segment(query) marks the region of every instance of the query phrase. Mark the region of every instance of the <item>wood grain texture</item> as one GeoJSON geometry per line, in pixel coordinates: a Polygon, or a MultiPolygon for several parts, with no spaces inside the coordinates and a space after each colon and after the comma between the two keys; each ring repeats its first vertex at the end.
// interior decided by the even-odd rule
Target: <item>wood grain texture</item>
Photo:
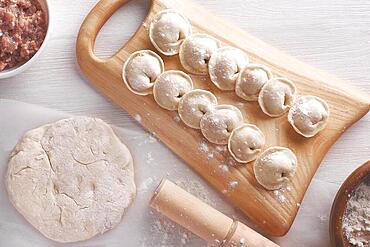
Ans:
{"type": "MultiPolygon", "coordinates": [[[[322,71],[307,65],[283,53],[250,35],[218,18],[190,2],[159,0],[154,0],[145,23],[114,56],[106,59],[98,58],[94,53],[94,45],[97,33],[112,14],[127,1],[123,0],[103,0],[98,3],[87,17],[82,25],[77,43],[77,59],[83,73],[95,86],[131,115],[139,114],[142,118],[141,124],[160,139],[220,192],[226,190],[230,181],[237,181],[240,186],[226,194],[227,199],[240,209],[261,229],[271,235],[284,235],[292,224],[297,212],[297,203],[301,202],[311,179],[328,149],[347,128],[369,111],[370,105],[369,99],[365,94],[346,83],[322,71]],[[196,88],[202,88],[212,91],[219,98],[219,102],[224,104],[243,105],[241,109],[247,121],[258,125],[267,136],[267,146],[281,145],[291,148],[297,155],[299,164],[296,175],[292,182],[292,190],[288,195],[285,203],[281,203],[273,194],[262,189],[255,180],[251,165],[234,167],[226,175],[216,171],[219,165],[229,161],[228,155],[218,154],[211,158],[199,151],[199,144],[203,141],[199,131],[190,129],[174,121],[175,113],[163,110],[157,106],[152,97],[143,97],[132,94],[124,85],[121,77],[122,65],[132,52],[142,49],[154,49],[149,41],[146,28],[152,16],[157,12],[166,8],[176,8],[186,15],[192,24],[195,32],[205,32],[221,40],[224,44],[238,47],[246,51],[252,61],[265,64],[271,68],[275,76],[286,77],[294,81],[300,94],[311,94],[324,98],[330,106],[331,114],[327,128],[314,138],[306,139],[295,133],[289,125],[285,116],[274,119],[266,117],[261,111],[256,103],[247,103],[239,100],[233,92],[221,92],[211,84],[207,77],[192,76],[196,88]]],[[[182,69],[176,57],[163,57],[167,69],[182,69]]]]}
{"type": "MultiPolygon", "coordinates": [[[[284,0],[265,1],[255,0],[236,0],[228,1],[206,0],[194,0],[203,7],[257,37],[307,63],[336,75],[370,94],[370,33],[370,2],[366,0],[302,0],[298,1],[284,0]]],[[[33,67],[18,76],[0,81],[0,97],[23,101],[62,111],[71,114],[97,116],[112,124],[128,129],[144,132],[138,123],[119,107],[99,92],[80,75],[75,63],[75,42],[79,28],[85,16],[98,0],[53,0],[53,26],[50,41],[42,55],[33,67]]],[[[329,184],[337,188],[356,167],[369,159],[370,147],[370,114],[367,114],[363,119],[347,130],[328,152],[314,178],[314,184],[329,184]]],[[[312,194],[321,193],[318,189],[312,190],[316,186],[311,186],[311,196],[305,198],[296,220],[288,235],[282,238],[274,238],[283,246],[303,246],[318,247],[329,246],[328,233],[328,221],[330,210],[331,198],[319,203],[312,194]],[[327,210],[317,211],[318,204],[327,204],[327,210]]],[[[103,27],[97,38],[95,51],[98,57],[109,57],[121,47],[129,38],[144,19],[149,7],[149,0],[133,0],[124,7],[118,10],[103,27]]],[[[253,226],[248,220],[240,218],[243,222],[253,226]]],[[[177,236],[180,242],[181,236],[177,236]]]]}

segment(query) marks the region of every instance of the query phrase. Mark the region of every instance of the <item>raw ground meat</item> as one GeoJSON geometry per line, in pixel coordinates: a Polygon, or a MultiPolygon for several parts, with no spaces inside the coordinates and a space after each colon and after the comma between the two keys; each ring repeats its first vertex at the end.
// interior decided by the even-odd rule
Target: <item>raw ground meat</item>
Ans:
{"type": "Polygon", "coordinates": [[[0,71],[6,69],[15,67],[27,61],[38,51],[44,40],[47,29],[47,24],[44,12],[42,10],[40,4],[37,0],[0,0],[0,71]]]}

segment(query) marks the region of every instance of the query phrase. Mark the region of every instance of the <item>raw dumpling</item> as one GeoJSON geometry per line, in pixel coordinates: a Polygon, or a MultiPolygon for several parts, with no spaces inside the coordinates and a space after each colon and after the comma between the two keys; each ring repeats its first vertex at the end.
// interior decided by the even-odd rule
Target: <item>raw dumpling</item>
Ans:
{"type": "Polygon", "coordinates": [[[123,66],[123,70],[122,74],[123,80],[129,90],[136,94],[141,95],[147,95],[152,93],[152,88],[154,83],[157,78],[164,70],[164,65],[163,61],[160,56],[152,51],[148,50],[139,50],[141,51],[134,52],[127,60],[123,66]]]}
{"type": "Polygon", "coordinates": [[[227,144],[229,136],[234,129],[239,126],[243,123],[243,116],[239,109],[234,106],[230,105],[219,105],[215,107],[214,106],[213,110],[207,112],[201,119],[200,124],[200,128],[203,135],[206,139],[212,143],[223,145],[221,144],[227,144]]]}
{"type": "Polygon", "coordinates": [[[175,70],[166,71],[159,76],[155,82],[153,89],[154,98],[158,105],[165,109],[170,110],[177,110],[178,104],[184,94],[191,91],[193,87],[192,79],[188,75],[181,71],[175,70]]]}
{"type": "Polygon", "coordinates": [[[208,91],[200,89],[196,89],[191,91],[183,96],[179,102],[178,111],[180,117],[185,124],[191,128],[200,129],[200,122],[202,117],[210,110],[214,108],[217,104],[217,99],[215,95],[208,91]]]}
{"type": "Polygon", "coordinates": [[[315,135],[320,131],[325,128],[329,117],[329,108],[326,102],[322,99],[318,97],[312,96],[301,96],[295,101],[288,114],[288,120],[296,132],[306,137],[311,137],[315,135]]]}
{"type": "Polygon", "coordinates": [[[155,15],[150,24],[149,31],[149,37],[154,47],[160,52],[165,55],[170,56],[174,55],[179,53],[179,49],[184,39],[191,35],[192,31],[191,25],[185,16],[173,9],[168,9],[159,12],[155,15]]]}
{"type": "Polygon", "coordinates": [[[206,34],[201,33],[197,33],[192,35],[185,39],[185,40],[180,47],[179,55],[180,61],[183,67],[189,72],[193,74],[205,75],[208,71],[208,63],[212,55],[220,46],[220,42],[214,38],[206,34]]]}
{"type": "Polygon", "coordinates": [[[258,181],[258,183],[268,190],[274,190],[279,189],[289,181],[289,180],[295,173],[297,165],[297,159],[294,153],[290,149],[283,147],[271,147],[264,151],[256,160],[253,167],[256,180],[258,181]]]}
{"type": "Polygon", "coordinates": [[[258,101],[261,108],[264,113],[271,117],[278,117],[284,114],[290,108],[293,103],[296,91],[296,87],[290,80],[283,78],[274,78],[265,83],[265,84],[262,88],[259,94],[258,101]]]}
{"type": "Polygon", "coordinates": [[[212,55],[208,65],[208,68],[211,81],[221,90],[234,90],[236,81],[240,72],[248,63],[248,58],[242,50],[232,47],[225,46],[227,47],[222,47],[215,51],[212,55]]]}
{"type": "Polygon", "coordinates": [[[259,93],[261,89],[266,82],[272,78],[272,74],[269,68],[263,65],[257,64],[250,64],[244,68],[239,74],[238,78],[236,82],[235,91],[238,96],[243,99],[249,101],[257,101],[259,93]]]}
{"type": "Polygon", "coordinates": [[[255,160],[265,144],[265,137],[261,130],[257,126],[250,124],[244,124],[234,129],[231,134],[228,141],[228,149],[230,153],[235,159],[237,161],[241,163],[247,163],[253,160],[255,160]]]}
{"type": "Polygon", "coordinates": [[[132,156],[127,148],[114,133],[111,127],[100,119],[85,117],[76,117],[62,120],[28,131],[17,144],[11,153],[5,178],[5,183],[9,198],[15,208],[34,227],[48,238],[60,242],[74,242],[89,239],[96,235],[101,234],[117,226],[135,197],[136,191],[132,156]]]}

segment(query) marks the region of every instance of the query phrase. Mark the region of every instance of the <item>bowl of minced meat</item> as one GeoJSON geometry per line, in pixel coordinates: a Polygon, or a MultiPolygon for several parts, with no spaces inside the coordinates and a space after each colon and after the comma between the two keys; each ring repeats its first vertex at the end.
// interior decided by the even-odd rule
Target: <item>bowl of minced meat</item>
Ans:
{"type": "Polygon", "coordinates": [[[47,0],[0,0],[0,79],[13,76],[27,69],[37,58],[45,46],[46,41],[48,36],[48,32],[50,20],[49,5],[47,0]]]}

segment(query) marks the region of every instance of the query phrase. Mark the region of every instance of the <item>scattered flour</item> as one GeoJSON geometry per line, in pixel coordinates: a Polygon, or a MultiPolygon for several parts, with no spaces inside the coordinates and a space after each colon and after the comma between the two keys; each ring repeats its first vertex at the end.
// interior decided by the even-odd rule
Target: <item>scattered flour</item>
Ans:
{"type": "Polygon", "coordinates": [[[277,198],[281,204],[286,202],[286,198],[284,194],[282,193],[285,191],[279,190],[274,190],[273,192],[274,194],[277,198]]]}
{"type": "Polygon", "coordinates": [[[200,142],[198,149],[200,152],[204,153],[208,153],[209,151],[209,147],[207,142],[203,140],[204,141],[200,142]]]}
{"type": "Polygon", "coordinates": [[[237,184],[238,186],[238,181],[230,181],[229,183],[229,187],[233,189],[236,188],[237,184]]]}
{"type": "Polygon", "coordinates": [[[133,116],[133,117],[137,122],[141,123],[142,118],[140,114],[136,114],[134,115],[133,116]]]}
{"type": "Polygon", "coordinates": [[[227,146],[226,145],[220,146],[222,145],[217,145],[215,149],[217,150],[215,151],[222,153],[222,152],[226,152],[227,150],[227,146]]]}
{"type": "Polygon", "coordinates": [[[144,179],[144,182],[139,185],[138,190],[140,192],[147,192],[149,189],[151,185],[154,181],[154,179],[152,177],[148,177],[145,181],[144,179]]]}
{"type": "Polygon", "coordinates": [[[186,191],[195,196],[202,201],[211,206],[216,207],[216,202],[212,200],[211,199],[207,190],[205,186],[204,186],[199,182],[189,178],[182,178],[179,180],[175,181],[175,185],[176,184],[180,187],[185,189],[186,191]]]}
{"type": "Polygon", "coordinates": [[[220,164],[218,167],[221,172],[225,172],[224,173],[229,171],[229,167],[228,166],[224,164],[220,164]]]}
{"type": "Polygon", "coordinates": [[[152,156],[152,152],[148,152],[147,155],[146,163],[149,164],[151,164],[153,160],[154,160],[152,156]]]}
{"type": "Polygon", "coordinates": [[[324,223],[328,221],[328,217],[324,215],[319,215],[321,216],[318,216],[321,223],[324,223]]]}
{"type": "Polygon", "coordinates": [[[153,135],[156,133],[150,134],[152,133],[148,133],[145,138],[142,142],[138,143],[138,146],[141,146],[149,143],[149,144],[158,142],[159,140],[153,135]]]}
{"type": "Polygon", "coordinates": [[[173,222],[168,219],[164,216],[156,212],[151,211],[151,223],[150,232],[151,232],[150,236],[143,239],[142,247],[162,246],[169,247],[182,247],[187,245],[197,237],[190,232],[173,222]]]}
{"type": "Polygon", "coordinates": [[[180,115],[175,115],[174,118],[173,118],[176,123],[180,123],[181,121],[180,117],[178,116],[180,115]]]}

